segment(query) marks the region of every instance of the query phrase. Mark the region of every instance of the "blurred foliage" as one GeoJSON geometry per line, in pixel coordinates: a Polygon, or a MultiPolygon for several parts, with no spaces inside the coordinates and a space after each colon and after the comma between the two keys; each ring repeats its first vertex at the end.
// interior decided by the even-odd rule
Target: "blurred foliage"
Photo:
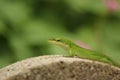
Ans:
{"type": "Polygon", "coordinates": [[[79,41],[79,40],[85,43],[91,47],[92,49],[96,51],[105,53],[110,57],[120,63],[120,36],[119,38],[120,30],[120,10],[113,11],[109,11],[108,7],[106,5],[103,0],[51,0],[0,0],[0,67],[3,67],[14,62],[30,57],[42,55],[53,54],[65,54],[66,52],[60,48],[53,45],[51,45],[46,41],[50,38],[61,37],[65,37],[71,39],[75,41],[79,41]]]}

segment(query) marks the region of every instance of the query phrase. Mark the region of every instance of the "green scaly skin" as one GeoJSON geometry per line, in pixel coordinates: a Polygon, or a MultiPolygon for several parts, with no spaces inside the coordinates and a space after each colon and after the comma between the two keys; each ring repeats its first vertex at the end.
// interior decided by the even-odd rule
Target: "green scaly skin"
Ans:
{"type": "Polygon", "coordinates": [[[54,39],[49,39],[48,42],[55,44],[63,48],[69,52],[69,56],[77,56],[81,58],[88,59],[96,61],[98,61],[110,64],[120,67],[120,65],[118,64],[107,56],[103,54],[97,53],[97,52],[86,49],[83,48],[77,45],[71,41],[67,39],[63,38],[58,38],[54,39]]]}

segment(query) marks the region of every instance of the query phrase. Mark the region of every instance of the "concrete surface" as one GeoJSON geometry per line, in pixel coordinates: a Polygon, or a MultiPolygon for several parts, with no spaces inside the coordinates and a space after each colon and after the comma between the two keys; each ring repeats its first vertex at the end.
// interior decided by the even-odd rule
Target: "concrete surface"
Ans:
{"type": "Polygon", "coordinates": [[[0,70],[0,80],[120,80],[120,68],[115,67],[108,64],[103,63],[95,61],[83,59],[78,58],[66,57],[61,56],[57,55],[49,55],[47,56],[43,56],[35,57],[20,61],[10,65],[1,69],[0,70]]]}

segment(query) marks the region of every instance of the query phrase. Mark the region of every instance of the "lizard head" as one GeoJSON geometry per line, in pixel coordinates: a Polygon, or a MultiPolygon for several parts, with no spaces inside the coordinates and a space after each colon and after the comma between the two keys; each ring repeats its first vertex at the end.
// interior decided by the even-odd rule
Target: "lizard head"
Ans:
{"type": "Polygon", "coordinates": [[[72,42],[70,40],[62,38],[52,38],[54,39],[49,39],[48,42],[52,43],[61,47],[68,50],[69,48],[70,50],[71,44],[72,42]]]}

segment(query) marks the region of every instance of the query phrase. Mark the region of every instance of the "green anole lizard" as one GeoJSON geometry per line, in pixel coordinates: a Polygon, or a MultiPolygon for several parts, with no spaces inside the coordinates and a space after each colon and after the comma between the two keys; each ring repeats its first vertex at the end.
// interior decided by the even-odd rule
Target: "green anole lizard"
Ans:
{"type": "Polygon", "coordinates": [[[85,49],[77,45],[71,41],[67,39],[63,38],[57,38],[55,39],[49,39],[48,42],[55,44],[63,48],[69,52],[69,56],[77,56],[81,58],[88,59],[96,61],[98,61],[110,64],[120,67],[119,63],[118,65],[117,62],[114,61],[104,54],[101,54],[91,50],[85,49]]]}

